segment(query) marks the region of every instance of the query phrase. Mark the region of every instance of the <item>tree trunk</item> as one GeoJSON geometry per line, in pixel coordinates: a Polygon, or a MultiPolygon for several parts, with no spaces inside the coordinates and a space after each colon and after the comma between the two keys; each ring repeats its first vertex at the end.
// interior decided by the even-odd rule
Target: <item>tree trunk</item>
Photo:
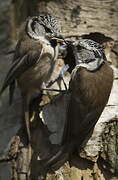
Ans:
{"type": "MultiPolygon", "coordinates": [[[[46,1],[42,0],[29,0],[24,1],[12,0],[12,3],[10,0],[0,1],[0,17],[1,27],[0,48],[2,53],[0,55],[0,62],[1,82],[2,82],[9,67],[12,59],[13,54],[4,54],[9,50],[13,49],[17,39],[17,30],[20,24],[30,15],[34,15],[41,11],[45,11],[55,16],[60,22],[62,26],[62,34],[67,38],[71,38],[76,39],[86,37],[94,40],[104,45],[105,47],[105,51],[108,61],[111,63],[115,73],[113,86],[109,101],[97,124],[91,137],[81,148],[81,152],[71,158],[70,166],[68,162],[63,165],[53,173],[48,173],[46,179],[49,180],[83,180],[114,180],[118,178],[118,97],[118,25],[117,21],[118,17],[118,0],[74,0],[76,1],[68,0],[62,0],[58,1],[50,0],[46,1]]],[[[0,141],[0,180],[8,180],[12,179],[17,180],[27,180],[30,173],[31,173],[30,180],[36,180],[41,173],[44,178],[45,173],[40,159],[51,156],[58,148],[62,136],[66,114],[66,107],[69,100],[69,95],[57,96],[50,104],[50,100],[45,95],[41,106],[47,103],[40,112],[40,118],[39,115],[39,107],[37,108],[38,101],[34,102],[32,109],[33,113],[31,126],[32,132],[32,150],[31,163],[28,154],[28,148],[25,137],[26,136],[22,121],[22,110],[20,94],[18,88],[15,93],[15,98],[12,106],[8,106],[8,92],[7,90],[0,100],[0,132],[1,136],[0,141]],[[30,171],[28,173],[28,167],[30,171]]],[[[63,60],[60,58],[53,74],[53,78],[58,74],[60,69],[63,65],[63,60]]],[[[66,73],[65,80],[69,84],[70,75],[66,73]]],[[[58,83],[54,84],[54,88],[58,88],[58,83]]],[[[59,165],[64,164],[58,161],[59,165]]],[[[49,94],[53,98],[54,94],[49,94]]]]}

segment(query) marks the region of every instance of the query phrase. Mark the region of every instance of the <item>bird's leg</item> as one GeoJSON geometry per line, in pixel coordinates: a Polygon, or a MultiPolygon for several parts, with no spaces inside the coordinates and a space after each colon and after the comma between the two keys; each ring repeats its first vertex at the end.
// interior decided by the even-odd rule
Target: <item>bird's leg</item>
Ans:
{"type": "MultiPolygon", "coordinates": [[[[61,80],[62,80],[66,91],[68,90],[67,86],[64,79],[64,75],[67,71],[69,69],[69,65],[68,64],[64,66],[63,66],[57,78],[53,79],[55,80],[49,82],[47,86],[48,87],[49,87],[55,83],[56,81],[61,80]]],[[[50,91],[51,90],[52,91],[63,92],[63,90],[51,89],[47,89],[49,88],[45,89],[50,91]]],[[[64,92],[65,92],[65,91],[64,90],[64,92]]]]}
{"type": "Polygon", "coordinates": [[[62,68],[60,72],[59,76],[62,80],[65,87],[66,92],[67,90],[68,89],[66,84],[64,80],[64,75],[67,71],[69,69],[69,65],[67,64],[63,67],[62,68]]]}
{"type": "MultiPolygon", "coordinates": [[[[50,88],[47,88],[45,83],[43,83],[42,87],[42,91],[46,91],[46,95],[48,96],[50,100],[52,100],[52,96],[50,96],[50,94],[48,92],[48,91],[57,92],[61,93],[59,92],[64,93],[66,92],[66,90],[62,90],[50,88]]],[[[43,95],[45,95],[44,92],[43,95]]]]}
{"type": "Polygon", "coordinates": [[[65,90],[61,90],[50,88],[52,89],[48,88],[44,88],[42,90],[48,91],[61,92],[63,93],[68,91],[65,90]]]}

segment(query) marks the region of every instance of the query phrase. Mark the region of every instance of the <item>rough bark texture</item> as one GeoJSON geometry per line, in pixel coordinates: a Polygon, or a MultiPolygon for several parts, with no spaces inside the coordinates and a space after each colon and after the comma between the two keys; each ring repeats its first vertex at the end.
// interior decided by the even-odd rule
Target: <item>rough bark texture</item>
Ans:
{"type": "Polygon", "coordinates": [[[76,1],[68,0],[63,0],[59,1],[47,1],[44,5],[44,1],[39,2],[37,6],[37,10],[39,7],[39,11],[42,10],[42,6],[45,7],[48,12],[54,15],[59,19],[61,23],[63,28],[63,32],[68,36],[79,35],[88,34],[92,32],[98,32],[115,39],[117,40],[118,36],[118,32],[117,31],[118,27],[117,23],[118,11],[117,6],[118,8],[118,2],[115,0],[102,0],[104,1],[98,0],[93,0],[95,1],[87,0],[86,1],[80,0],[74,0],[76,1]]]}
{"type": "MultiPolygon", "coordinates": [[[[71,168],[68,163],[64,164],[59,170],[55,171],[55,174],[48,174],[47,180],[82,180],[103,180],[108,179],[112,180],[118,179],[118,102],[118,25],[117,21],[118,17],[118,0],[74,0],[76,1],[68,0],[59,0],[61,1],[53,0],[42,1],[37,0],[33,1],[4,0],[4,2],[0,0],[0,48],[3,53],[0,53],[0,82],[2,83],[5,75],[11,63],[12,55],[8,55],[2,54],[11,48],[13,44],[9,44],[17,39],[17,28],[26,17],[30,15],[35,14],[40,11],[46,11],[57,17],[59,19],[62,26],[62,31],[65,36],[69,38],[75,38],[77,39],[81,37],[91,38],[105,45],[105,50],[108,61],[112,63],[115,72],[113,88],[111,94],[108,104],[106,107],[95,128],[92,136],[89,140],[86,145],[82,147],[81,152],[77,157],[73,157],[71,161],[71,168]]],[[[25,140],[25,130],[22,126],[21,99],[19,90],[16,91],[13,105],[9,107],[8,102],[8,89],[0,100],[0,176],[0,180],[10,180],[13,176],[15,180],[26,180],[28,175],[27,170],[29,166],[28,149],[25,140]]],[[[43,169],[39,159],[45,157],[50,156],[54,151],[58,149],[58,144],[60,143],[66,114],[66,105],[68,101],[69,95],[63,95],[58,98],[44,107],[40,114],[40,119],[41,117],[47,126],[44,125],[39,118],[35,105],[37,102],[34,103],[33,109],[35,109],[34,116],[34,120],[32,123],[32,150],[33,148],[31,164],[31,179],[36,180],[39,173],[43,173],[43,169]]],[[[52,78],[56,76],[63,63],[61,59],[52,78]]],[[[65,77],[67,83],[69,80],[69,75],[67,74],[65,77]]],[[[45,96],[43,103],[48,101],[45,96]]],[[[56,83],[54,87],[59,86],[56,83]]]]}

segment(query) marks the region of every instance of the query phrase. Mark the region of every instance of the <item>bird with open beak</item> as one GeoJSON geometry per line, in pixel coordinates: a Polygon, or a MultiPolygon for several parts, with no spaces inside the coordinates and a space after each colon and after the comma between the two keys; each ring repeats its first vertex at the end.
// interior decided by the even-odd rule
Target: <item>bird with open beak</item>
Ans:
{"type": "Polygon", "coordinates": [[[56,168],[56,164],[58,165],[60,160],[63,164],[66,160],[68,160],[71,154],[78,151],[83,142],[91,135],[95,125],[96,124],[108,101],[112,86],[113,82],[113,70],[109,65],[106,59],[103,48],[101,45],[89,39],[84,39],[76,41],[67,41],[67,54],[65,58],[65,63],[70,65],[68,70],[71,74],[71,79],[69,85],[70,98],[67,109],[66,113],[67,113],[62,141],[59,151],[46,161],[45,166],[47,167],[56,168]]]}
{"type": "Polygon", "coordinates": [[[26,126],[28,138],[29,143],[30,142],[31,134],[30,135],[29,112],[29,106],[30,102],[34,96],[36,94],[40,94],[41,92],[43,83],[47,83],[53,71],[54,67],[58,54],[58,48],[59,42],[63,42],[63,38],[60,34],[60,26],[55,18],[48,14],[43,13],[37,16],[30,17],[22,24],[20,29],[18,42],[15,49],[13,61],[11,67],[8,72],[4,81],[0,94],[1,95],[7,87],[9,87],[10,93],[10,104],[13,98],[13,94],[15,87],[15,86],[17,82],[19,89],[20,87],[21,94],[23,98],[23,105],[24,115],[26,126]]]}

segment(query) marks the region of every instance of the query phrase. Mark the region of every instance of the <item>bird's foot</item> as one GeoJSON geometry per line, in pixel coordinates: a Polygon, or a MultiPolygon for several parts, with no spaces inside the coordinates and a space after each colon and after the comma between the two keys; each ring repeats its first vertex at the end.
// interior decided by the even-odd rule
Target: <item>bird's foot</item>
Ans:
{"type": "Polygon", "coordinates": [[[50,81],[46,87],[50,87],[51,86],[56,82],[59,80],[62,80],[66,91],[68,89],[66,83],[64,79],[64,76],[68,69],[69,69],[69,65],[67,64],[64,66],[63,66],[58,76],[58,77],[51,81],[50,81]]]}
{"type": "Polygon", "coordinates": [[[68,91],[66,90],[62,90],[50,88],[45,88],[41,90],[49,91],[53,91],[57,92],[66,93],[68,91]]]}

